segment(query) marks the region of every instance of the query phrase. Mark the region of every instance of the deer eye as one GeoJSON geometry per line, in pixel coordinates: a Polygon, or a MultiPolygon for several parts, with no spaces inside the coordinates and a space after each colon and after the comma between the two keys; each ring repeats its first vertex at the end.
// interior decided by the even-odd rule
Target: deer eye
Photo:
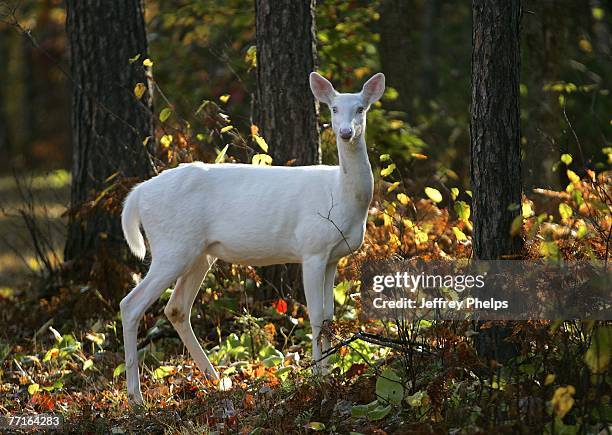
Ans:
{"type": "Polygon", "coordinates": [[[357,109],[357,113],[361,114],[362,113],[364,112],[364,107],[358,107],[357,109]]]}
{"type": "Polygon", "coordinates": [[[332,106],[332,112],[334,113],[338,113],[338,108],[334,106],[333,108],[332,106]]]}

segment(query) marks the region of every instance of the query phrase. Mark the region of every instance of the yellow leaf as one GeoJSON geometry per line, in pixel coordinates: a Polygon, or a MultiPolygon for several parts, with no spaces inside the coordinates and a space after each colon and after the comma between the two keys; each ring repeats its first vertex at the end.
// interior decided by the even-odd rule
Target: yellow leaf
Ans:
{"type": "Polygon", "coordinates": [[[600,21],[604,18],[605,14],[604,9],[603,9],[600,7],[596,7],[592,8],[592,15],[596,20],[600,21]]]}
{"type": "Polygon", "coordinates": [[[459,194],[459,189],[455,187],[451,188],[451,196],[453,200],[456,200],[459,194]]]}
{"type": "Polygon", "coordinates": [[[424,192],[425,190],[425,193],[430,199],[436,203],[440,203],[443,199],[442,195],[441,194],[437,189],[430,187],[425,187],[424,192]]]}
{"type": "Polygon", "coordinates": [[[272,157],[266,154],[255,154],[252,159],[252,164],[255,165],[271,165],[272,163],[272,157]]]}
{"type": "Polygon", "coordinates": [[[147,67],[151,67],[153,66],[153,62],[148,58],[143,61],[143,66],[147,67]]]}
{"type": "Polygon", "coordinates": [[[396,189],[400,184],[400,182],[395,182],[391,184],[387,190],[387,193],[389,193],[396,189]]]}
{"type": "Polygon", "coordinates": [[[134,91],[134,95],[135,95],[137,99],[139,99],[143,96],[145,91],[146,91],[146,86],[142,83],[137,83],[135,86],[134,91]]]}
{"type": "Polygon", "coordinates": [[[575,401],[574,400],[573,396],[575,393],[575,387],[569,385],[565,387],[560,387],[556,389],[553,395],[551,402],[555,413],[559,418],[563,418],[571,409],[575,401]]]}
{"type": "Polygon", "coordinates": [[[259,130],[258,126],[253,124],[253,125],[250,126],[251,135],[254,136],[258,136],[259,134],[259,130]]]}
{"type": "Polygon", "coordinates": [[[382,177],[385,177],[389,175],[394,171],[396,167],[395,163],[391,163],[390,165],[383,169],[382,169],[380,173],[382,177]]]}
{"type": "Polygon", "coordinates": [[[534,216],[535,213],[534,212],[530,203],[526,202],[522,203],[522,214],[524,218],[528,218],[534,216]]]}
{"type": "Polygon", "coordinates": [[[587,38],[582,37],[579,41],[579,47],[583,52],[587,53],[591,53],[592,51],[592,45],[589,40],[585,39],[587,38]]]}
{"type": "Polygon", "coordinates": [[[230,98],[230,96],[229,94],[225,94],[221,96],[220,95],[219,100],[224,104],[228,102],[230,98]]]}
{"type": "Polygon", "coordinates": [[[400,193],[396,195],[398,200],[402,205],[405,205],[409,204],[410,200],[410,198],[406,195],[402,193],[400,193]]]}
{"type": "Polygon", "coordinates": [[[215,160],[215,163],[217,163],[221,162],[224,158],[229,146],[229,144],[227,144],[218,155],[215,160]]]}
{"type": "Polygon", "coordinates": [[[263,151],[267,153],[269,148],[267,143],[266,142],[262,137],[258,135],[255,135],[253,136],[257,144],[263,151]]]}
{"type": "Polygon", "coordinates": [[[459,241],[463,241],[467,240],[467,237],[460,229],[456,227],[452,227],[452,230],[458,242],[459,241]]]}
{"type": "Polygon", "coordinates": [[[545,386],[549,385],[553,383],[556,377],[554,374],[548,374],[545,379],[544,384],[545,386]]]}
{"type": "Polygon", "coordinates": [[[580,180],[579,176],[573,171],[569,169],[566,172],[568,179],[573,183],[578,183],[580,180]]]}
{"type": "Polygon", "coordinates": [[[559,213],[561,217],[561,218],[565,220],[570,218],[573,214],[573,212],[572,208],[568,205],[564,203],[560,203],[558,207],[559,213]]]}
{"type": "Polygon", "coordinates": [[[231,125],[223,127],[220,131],[222,133],[224,133],[233,129],[234,127],[231,125]]]}
{"type": "Polygon", "coordinates": [[[517,236],[520,232],[522,228],[523,218],[520,214],[513,219],[513,220],[511,224],[510,233],[511,236],[517,236]]]}
{"type": "Polygon", "coordinates": [[[166,148],[170,146],[170,145],[173,141],[173,136],[171,135],[163,135],[160,140],[160,142],[164,148],[166,148]]]}
{"type": "Polygon", "coordinates": [[[40,388],[39,384],[35,383],[28,386],[28,393],[31,395],[33,395],[40,390],[40,388]]]}

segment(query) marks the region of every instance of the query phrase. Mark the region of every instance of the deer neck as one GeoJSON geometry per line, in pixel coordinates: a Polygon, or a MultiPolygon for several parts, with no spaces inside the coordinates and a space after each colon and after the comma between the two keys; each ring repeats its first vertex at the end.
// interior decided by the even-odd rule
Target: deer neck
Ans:
{"type": "Polygon", "coordinates": [[[371,166],[368,157],[364,134],[355,142],[351,144],[337,143],[339,156],[340,182],[340,191],[342,195],[342,201],[348,206],[366,212],[372,199],[373,191],[373,176],[371,166]]]}

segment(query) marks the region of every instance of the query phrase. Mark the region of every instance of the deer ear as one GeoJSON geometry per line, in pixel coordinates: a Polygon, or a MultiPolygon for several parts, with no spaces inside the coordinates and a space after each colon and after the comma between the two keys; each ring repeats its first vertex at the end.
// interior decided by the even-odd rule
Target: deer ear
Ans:
{"type": "Polygon", "coordinates": [[[385,88],[385,77],[383,73],[378,73],[373,76],[363,85],[362,95],[369,106],[379,100],[382,96],[384,92],[385,88]]]}
{"type": "Polygon", "coordinates": [[[331,83],[326,79],[316,72],[312,72],[309,77],[310,85],[312,91],[316,99],[324,103],[329,105],[335,95],[335,91],[331,83]]]}

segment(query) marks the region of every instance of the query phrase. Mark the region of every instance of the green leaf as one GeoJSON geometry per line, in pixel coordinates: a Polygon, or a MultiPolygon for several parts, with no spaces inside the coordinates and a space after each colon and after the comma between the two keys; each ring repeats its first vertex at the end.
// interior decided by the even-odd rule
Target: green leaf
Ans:
{"type": "Polygon", "coordinates": [[[430,199],[436,203],[438,203],[442,202],[443,198],[441,194],[437,189],[430,187],[425,187],[424,191],[425,193],[430,199]]]}
{"type": "Polygon", "coordinates": [[[309,422],[306,427],[309,429],[316,431],[320,431],[325,430],[326,427],[325,424],[324,424],[320,422],[309,422]]]}
{"type": "Polygon", "coordinates": [[[215,163],[219,163],[219,162],[223,161],[229,146],[229,144],[227,144],[221,151],[217,156],[215,160],[215,163]]]}
{"type": "Polygon", "coordinates": [[[381,162],[385,162],[390,160],[390,155],[388,154],[381,154],[379,158],[381,162]]]}
{"type": "Polygon", "coordinates": [[[426,391],[420,391],[410,396],[406,396],[406,402],[412,407],[419,407],[423,404],[424,398],[425,400],[428,396],[428,395],[426,391]]]}
{"type": "Polygon", "coordinates": [[[231,125],[230,125],[223,127],[220,131],[221,133],[225,133],[233,129],[234,127],[231,125]]]}
{"type": "Polygon", "coordinates": [[[84,361],[83,365],[82,370],[85,371],[93,367],[94,365],[94,363],[92,359],[88,359],[84,361]]]}
{"type": "Polygon", "coordinates": [[[396,169],[396,165],[395,163],[391,163],[390,165],[385,168],[381,170],[380,175],[383,177],[385,177],[389,175],[396,169]]]}
{"type": "Polygon", "coordinates": [[[129,64],[133,64],[135,62],[140,58],[141,54],[137,54],[137,55],[133,57],[128,59],[129,64]]]}
{"type": "Polygon", "coordinates": [[[598,327],[594,332],[591,344],[584,357],[586,363],[593,373],[605,373],[607,370],[610,362],[612,345],[612,326],[608,325],[598,327]]]}
{"type": "Polygon", "coordinates": [[[571,155],[569,154],[562,154],[561,159],[561,160],[564,164],[568,166],[572,163],[573,159],[571,155]]]}
{"type": "Polygon", "coordinates": [[[573,214],[573,212],[572,208],[568,205],[564,203],[560,203],[558,207],[561,218],[565,220],[570,218],[573,214]]]}
{"type": "Polygon", "coordinates": [[[86,338],[91,341],[100,346],[104,343],[105,339],[105,334],[101,333],[91,332],[86,334],[86,338]]]}
{"type": "Polygon", "coordinates": [[[465,221],[463,222],[468,222],[471,212],[470,206],[465,202],[463,201],[456,201],[453,206],[454,209],[460,220],[465,221]]]}
{"type": "Polygon", "coordinates": [[[162,379],[175,373],[176,371],[176,367],[174,366],[161,366],[155,369],[153,374],[155,379],[162,379]]]}
{"type": "Polygon", "coordinates": [[[377,396],[384,400],[395,404],[399,404],[403,398],[404,394],[403,385],[399,376],[391,367],[386,367],[376,380],[376,392],[377,396]]]}
{"type": "Polygon", "coordinates": [[[262,137],[258,135],[253,135],[254,139],[258,146],[266,153],[267,153],[269,148],[267,143],[266,142],[262,137]]]}
{"type": "Polygon", "coordinates": [[[351,282],[347,280],[340,282],[340,283],[334,287],[334,299],[338,305],[343,305],[346,301],[348,297],[346,293],[350,288],[351,282]]]}
{"type": "Polygon", "coordinates": [[[159,116],[159,120],[162,122],[165,122],[170,116],[172,113],[172,109],[168,107],[166,107],[160,112],[159,116]]]}
{"type": "Polygon", "coordinates": [[[124,363],[121,363],[114,369],[113,374],[113,378],[115,378],[119,376],[126,371],[126,368],[124,363]]]}
{"type": "Polygon", "coordinates": [[[369,419],[373,421],[380,420],[387,416],[390,412],[392,410],[392,406],[391,405],[383,406],[381,405],[371,411],[369,411],[367,415],[369,419]]]}

